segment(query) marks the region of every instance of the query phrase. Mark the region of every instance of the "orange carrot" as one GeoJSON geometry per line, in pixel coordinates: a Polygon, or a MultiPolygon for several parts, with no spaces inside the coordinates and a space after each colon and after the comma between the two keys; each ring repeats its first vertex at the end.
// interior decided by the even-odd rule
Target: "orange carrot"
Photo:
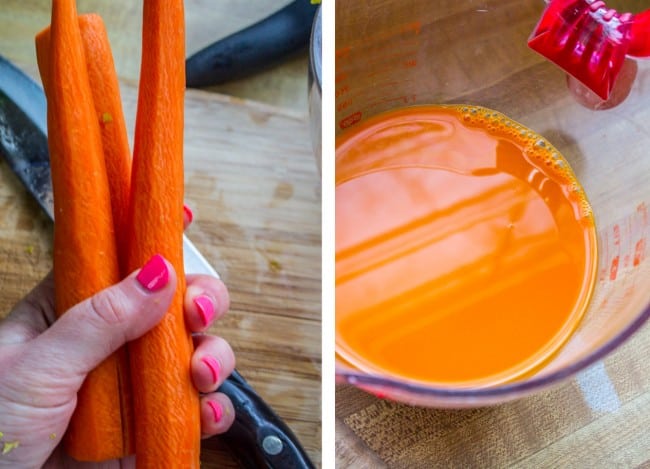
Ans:
{"type": "MultiPolygon", "coordinates": [[[[126,232],[131,168],[131,155],[117,76],[107,33],[102,18],[96,14],[85,14],[78,17],[87,69],[96,116],[100,126],[102,145],[111,196],[111,203],[115,232],[117,233],[118,257],[120,261],[126,257],[125,236],[118,236],[126,232]]],[[[37,57],[44,87],[47,91],[49,78],[46,74],[48,70],[50,43],[50,28],[46,28],[36,35],[37,57]]],[[[123,267],[122,272],[123,276],[129,273],[123,267]]]]}
{"type": "MultiPolygon", "coordinates": [[[[80,15],[79,20],[95,112],[99,123],[106,171],[108,179],[118,258],[122,278],[129,273],[126,269],[126,237],[131,171],[131,155],[117,76],[107,33],[103,21],[98,14],[80,15]]],[[[125,346],[119,353],[119,376],[124,454],[132,454],[135,450],[132,396],[128,354],[125,346]]]]}
{"type": "Polygon", "coordinates": [[[182,0],[144,0],[141,74],[137,109],[129,218],[128,267],[133,270],[159,252],[173,264],[178,276],[178,287],[171,306],[161,323],[151,331],[129,345],[134,403],[136,439],[136,457],[138,468],[199,468],[200,427],[198,393],[191,382],[190,361],[193,350],[191,336],[185,325],[183,314],[183,297],[185,288],[182,245],[183,224],[183,116],[185,83],[184,16],[182,0]]]}
{"type": "MultiPolygon", "coordinates": [[[[60,315],[74,305],[120,280],[108,182],[102,150],[101,136],[95,114],[75,4],[73,0],[54,0],[52,6],[51,44],[47,59],[40,62],[41,72],[47,84],[49,145],[54,198],[54,271],[56,294],[55,308],[60,315]]],[[[114,354],[88,375],[78,394],[78,403],[66,435],[66,444],[69,454],[80,460],[101,460],[119,457],[124,454],[118,380],[118,357],[114,354]]]]}
{"type": "MultiPolygon", "coordinates": [[[[102,147],[110,191],[111,205],[118,255],[118,263],[126,259],[125,233],[127,220],[131,165],[131,158],[124,116],[122,108],[118,80],[107,34],[103,21],[98,14],[85,14],[78,17],[85,59],[95,112],[101,135],[102,147]]],[[[124,455],[134,453],[133,421],[129,365],[126,347],[117,352],[119,362],[118,377],[120,393],[124,455]]],[[[46,94],[50,84],[49,72],[51,32],[49,26],[37,34],[35,39],[37,56],[41,77],[46,94]]],[[[120,264],[122,277],[126,275],[125,266],[120,264]]],[[[88,446],[85,441],[80,441],[79,446],[88,446]]]]}

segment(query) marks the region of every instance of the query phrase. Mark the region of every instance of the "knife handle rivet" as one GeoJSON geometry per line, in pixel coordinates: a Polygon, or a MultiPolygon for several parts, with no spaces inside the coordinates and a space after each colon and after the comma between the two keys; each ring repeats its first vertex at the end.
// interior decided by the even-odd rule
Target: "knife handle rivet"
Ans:
{"type": "Polygon", "coordinates": [[[283,444],[281,440],[277,436],[273,435],[268,435],[263,439],[262,446],[265,452],[270,455],[277,455],[281,453],[283,449],[283,444]]]}

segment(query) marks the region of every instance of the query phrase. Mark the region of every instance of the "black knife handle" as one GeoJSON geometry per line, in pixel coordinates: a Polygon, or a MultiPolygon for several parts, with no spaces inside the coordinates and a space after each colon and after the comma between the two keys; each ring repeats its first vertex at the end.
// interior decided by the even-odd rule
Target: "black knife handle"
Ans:
{"type": "Polygon", "coordinates": [[[186,86],[192,88],[208,86],[223,83],[230,80],[241,78],[251,73],[275,64],[288,55],[308,46],[313,19],[319,4],[312,4],[310,0],[294,0],[293,2],[259,22],[210,45],[188,58],[186,62],[186,86]]]}
{"type": "MultiPolygon", "coordinates": [[[[247,469],[267,468],[274,469],[314,469],[313,464],[293,433],[289,428],[260,397],[236,370],[218,389],[230,398],[234,406],[235,414],[235,421],[229,430],[224,434],[213,437],[227,444],[229,449],[243,467],[247,469]]],[[[209,446],[211,441],[207,440],[202,444],[209,446]]]]}

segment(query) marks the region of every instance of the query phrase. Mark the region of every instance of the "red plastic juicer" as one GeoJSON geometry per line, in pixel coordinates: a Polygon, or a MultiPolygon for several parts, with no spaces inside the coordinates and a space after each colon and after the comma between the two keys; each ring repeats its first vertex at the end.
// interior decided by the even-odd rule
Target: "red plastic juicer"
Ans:
{"type": "Polygon", "coordinates": [[[528,41],[528,46],[556,64],[604,100],[608,99],[623,65],[627,57],[638,58],[650,56],[650,10],[635,14],[619,12],[606,6],[603,0],[551,0],[528,41]]]}

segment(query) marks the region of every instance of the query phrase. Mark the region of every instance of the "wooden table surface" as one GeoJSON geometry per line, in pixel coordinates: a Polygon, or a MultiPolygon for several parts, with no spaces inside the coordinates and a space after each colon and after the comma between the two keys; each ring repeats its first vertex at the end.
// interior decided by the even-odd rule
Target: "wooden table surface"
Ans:
{"type": "MultiPolygon", "coordinates": [[[[236,32],[260,20],[288,4],[290,0],[186,0],[186,51],[188,56],[217,40],[236,32]]],[[[307,83],[308,55],[306,51],[289,58],[277,66],[243,79],[209,88],[214,92],[275,105],[307,115],[307,83]]],[[[77,0],[78,12],[95,12],[101,15],[106,25],[119,77],[126,82],[137,84],[140,62],[141,1],[116,0],[112,1],[90,0],[77,0]]],[[[32,60],[34,53],[33,34],[49,23],[49,0],[3,0],[0,21],[3,29],[0,35],[1,52],[7,59],[22,61],[32,60]]]]}
{"type": "MultiPolygon", "coordinates": [[[[231,312],[212,330],[229,340],[236,352],[238,370],[292,428],[317,466],[321,460],[320,354],[321,348],[320,309],[321,263],[320,180],[312,150],[307,117],[307,52],[282,65],[252,77],[206,91],[188,90],[186,97],[186,200],[195,213],[195,220],[187,234],[229,286],[232,301],[231,312]]],[[[51,269],[51,224],[11,172],[4,159],[0,158],[0,313],[1,317],[51,269]]],[[[100,12],[106,24],[122,86],[122,96],[129,129],[133,130],[140,56],[141,2],[84,0],[78,2],[80,12],[100,12]]],[[[288,3],[282,0],[224,1],[186,0],[188,54],[258,20],[288,3]]],[[[34,34],[49,23],[49,2],[42,0],[4,0],[0,14],[0,53],[35,77],[34,34]]],[[[202,467],[238,467],[228,452],[217,443],[216,449],[203,452],[202,467]]]]}
{"type": "MultiPolygon", "coordinates": [[[[620,211],[615,217],[623,217],[639,203],[620,204],[621,194],[642,192],[648,199],[647,178],[626,174],[624,161],[637,161],[645,175],[650,173],[648,149],[650,142],[650,63],[640,61],[637,81],[629,99],[613,110],[594,112],[578,106],[568,92],[564,73],[527,48],[526,41],[544,7],[542,0],[455,1],[427,2],[385,2],[377,3],[336,0],[336,131],[341,131],[358,117],[406,103],[449,102],[484,105],[505,113],[543,134],[564,153],[585,185],[586,192],[600,213],[620,211]],[[403,71],[398,76],[385,71],[390,68],[403,71]],[[364,45],[374,39],[378,45],[373,49],[364,45]],[[349,30],[342,29],[349,19],[349,30]]],[[[601,361],[554,388],[506,404],[466,410],[445,410],[416,407],[379,398],[349,385],[336,386],[336,467],[370,468],[499,467],[538,468],[650,468],[650,324],[646,324],[631,339],[601,361]]],[[[648,258],[643,273],[636,273],[637,291],[648,303],[648,258]]],[[[643,9],[639,2],[617,2],[624,8],[643,9]]],[[[650,233],[647,223],[637,236],[647,237],[650,233]]]]}

